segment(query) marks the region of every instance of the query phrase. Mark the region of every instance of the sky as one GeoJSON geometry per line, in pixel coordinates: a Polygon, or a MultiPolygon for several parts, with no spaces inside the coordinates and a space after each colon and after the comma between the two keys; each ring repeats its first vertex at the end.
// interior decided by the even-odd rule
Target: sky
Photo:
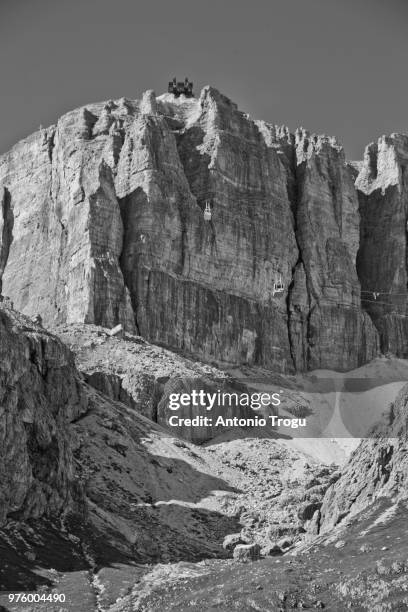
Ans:
{"type": "Polygon", "coordinates": [[[158,95],[166,90],[168,82],[173,76],[193,79],[196,94],[207,84],[215,86],[254,118],[287,125],[292,131],[301,126],[313,132],[335,135],[344,146],[348,159],[361,159],[365,146],[383,134],[408,131],[408,0],[161,0],[0,0],[0,153],[7,151],[13,144],[37,129],[55,123],[61,114],[87,103],[123,97],[138,98],[145,89],[154,89],[158,95]]]}

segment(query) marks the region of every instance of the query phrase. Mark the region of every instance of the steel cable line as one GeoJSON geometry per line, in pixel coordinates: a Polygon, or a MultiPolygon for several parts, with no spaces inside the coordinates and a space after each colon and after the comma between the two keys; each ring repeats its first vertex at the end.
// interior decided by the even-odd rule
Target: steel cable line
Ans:
{"type": "Polygon", "coordinates": [[[402,296],[408,297],[408,292],[402,293],[392,293],[390,290],[389,292],[383,291],[375,291],[361,290],[361,293],[368,294],[370,295],[377,294],[378,296],[383,295],[388,295],[392,297],[395,296],[395,297],[402,296]]]}
{"type": "MultiPolygon", "coordinates": [[[[363,305],[356,305],[350,304],[333,299],[335,298],[324,297],[322,301],[328,301],[339,306],[343,306],[348,308],[361,311],[363,305]]],[[[363,299],[362,301],[380,305],[383,306],[391,306],[393,305],[386,302],[380,302],[373,300],[363,299]]],[[[394,316],[402,318],[408,318],[408,315],[399,313],[394,311],[394,312],[383,313],[383,315],[394,316]]]]}

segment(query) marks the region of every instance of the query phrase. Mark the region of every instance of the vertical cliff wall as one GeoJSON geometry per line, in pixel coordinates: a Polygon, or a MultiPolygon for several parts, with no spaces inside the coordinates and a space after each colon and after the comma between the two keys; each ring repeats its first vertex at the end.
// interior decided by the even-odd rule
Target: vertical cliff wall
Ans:
{"type": "Polygon", "coordinates": [[[80,385],[72,354],[59,340],[12,311],[0,307],[0,527],[10,518],[21,519],[55,513],[67,508],[78,495],[74,477],[74,463],[69,424],[87,410],[87,399],[80,385]]]}
{"type": "Polygon", "coordinates": [[[205,87],[198,98],[188,99],[167,94],[157,98],[148,91],[141,101],[120,100],[90,105],[63,116],[56,126],[36,133],[0,158],[0,187],[3,191],[0,259],[3,293],[12,297],[16,307],[29,315],[40,313],[48,326],[62,321],[95,323],[110,327],[120,322],[128,331],[137,331],[150,340],[210,360],[256,364],[283,371],[324,367],[347,370],[372,358],[378,351],[378,333],[371,318],[361,307],[360,285],[356,270],[356,258],[359,245],[359,213],[352,169],[345,163],[344,152],[334,139],[312,136],[302,129],[292,136],[288,130],[252,119],[213,87],[205,87]],[[211,204],[212,220],[207,223],[202,216],[206,201],[211,204]],[[274,294],[274,281],[282,277],[285,290],[274,294]]]}
{"type": "Polygon", "coordinates": [[[295,231],[300,256],[293,272],[293,281],[289,294],[289,328],[295,365],[299,369],[320,367],[323,362],[333,368],[342,370],[357,366],[375,354],[378,349],[377,336],[369,317],[361,311],[360,285],[356,270],[356,258],[359,245],[359,224],[358,201],[351,172],[345,162],[344,151],[334,138],[309,134],[306,130],[300,129],[295,134],[292,167],[294,190],[294,203],[295,231]]]}
{"type": "Polygon", "coordinates": [[[356,183],[360,204],[361,224],[361,237],[357,265],[362,288],[363,306],[370,315],[380,335],[382,352],[390,352],[403,357],[408,357],[407,264],[408,198],[408,136],[393,134],[389,137],[382,137],[366,149],[363,163],[357,178],[356,183]]]}

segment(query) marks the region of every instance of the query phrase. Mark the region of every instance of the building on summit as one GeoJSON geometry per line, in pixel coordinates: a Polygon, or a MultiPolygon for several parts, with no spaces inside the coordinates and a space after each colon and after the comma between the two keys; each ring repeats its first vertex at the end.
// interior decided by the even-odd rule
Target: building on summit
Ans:
{"type": "Polygon", "coordinates": [[[172,81],[169,82],[168,87],[168,93],[171,93],[178,97],[181,95],[185,95],[187,97],[194,97],[193,90],[193,82],[189,81],[188,77],[185,78],[184,82],[182,81],[177,82],[176,77],[174,77],[172,81]]]}

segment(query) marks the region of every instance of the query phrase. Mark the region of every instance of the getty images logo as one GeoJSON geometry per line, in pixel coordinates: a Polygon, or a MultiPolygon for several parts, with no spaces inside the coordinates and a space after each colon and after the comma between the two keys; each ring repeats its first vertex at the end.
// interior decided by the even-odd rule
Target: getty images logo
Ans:
{"type": "Polygon", "coordinates": [[[170,410],[177,410],[183,407],[200,407],[210,412],[215,406],[220,407],[246,407],[255,410],[270,406],[278,407],[281,403],[280,393],[245,393],[229,392],[218,390],[215,392],[208,392],[204,390],[193,390],[189,392],[177,393],[170,393],[168,405],[170,410]]]}

